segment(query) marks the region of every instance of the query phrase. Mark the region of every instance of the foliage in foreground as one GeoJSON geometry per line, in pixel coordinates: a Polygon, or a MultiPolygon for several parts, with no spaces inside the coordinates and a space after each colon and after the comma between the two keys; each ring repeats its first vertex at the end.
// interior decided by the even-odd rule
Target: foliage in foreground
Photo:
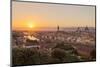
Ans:
{"type": "MultiPolygon", "coordinates": [[[[83,59],[78,57],[78,54],[76,50],[70,45],[65,45],[62,43],[60,44],[58,44],[53,48],[49,51],[47,52],[48,51],[44,51],[34,48],[13,48],[12,53],[12,60],[13,58],[12,62],[13,66],[20,65],[29,65],[44,64],[59,63],[71,62],[84,61],[88,60],[87,61],[89,60],[87,59],[83,59]]],[[[95,58],[95,52],[94,49],[91,53],[92,57],[95,58]]]]}

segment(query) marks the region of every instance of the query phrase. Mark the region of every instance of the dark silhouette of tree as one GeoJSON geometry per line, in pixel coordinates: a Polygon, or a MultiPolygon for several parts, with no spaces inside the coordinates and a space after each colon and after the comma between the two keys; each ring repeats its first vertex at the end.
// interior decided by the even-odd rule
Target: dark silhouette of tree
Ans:
{"type": "Polygon", "coordinates": [[[40,51],[39,60],[40,58],[40,64],[46,64],[50,63],[51,58],[49,54],[48,56],[48,53],[43,53],[45,52],[40,51]]]}
{"type": "Polygon", "coordinates": [[[77,55],[74,55],[70,53],[67,53],[65,50],[57,48],[53,49],[53,51],[52,51],[51,55],[53,57],[53,59],[56,59],[55,61],[58,63],[63,63],[63,62],[77,62],[77,61],[80,61],[80,59],[77,57],[77,55]],[[59,59],[57,60],[57,59],[59,59]],[[57,61],[58,61],[58,62],[57,61]]]}
{"type": "Polygon", "coordinates": [[[39,54],[37,50],[31,49],[27,48],[29,49],[23,48],[14,48],[12,51],[12,60],[13,66],[20,65],[26,65],[35,64],[39,64],[39,54]]]}
{"type": "Polygon", "coordinates": [[[91,59],[96,59],[96,49],[93,49],[90,54],[91,55],[91,59]]]}
{"type": "Polygon", "coordinates": [[[59,49],[60,48],[57,48],[53,49],[53,50],[51,54],[52,57],[60,60],[60,61],[64,61],[62,60],[66,57],[66,53],[65,50],[59,49]]]}

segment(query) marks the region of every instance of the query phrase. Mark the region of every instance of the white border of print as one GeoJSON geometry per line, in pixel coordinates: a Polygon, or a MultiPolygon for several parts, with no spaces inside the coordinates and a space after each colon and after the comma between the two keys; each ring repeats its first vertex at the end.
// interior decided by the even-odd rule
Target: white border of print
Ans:
{"type": "MultiPolygon", "coordinates": [[[[11,67],[9,66],[10,64],[10,0],[0,0],[0,67],[11,67]]],[[[75,63],[61,64],[44,65],[34,66],[35,67],[40,67],[38,66],[43,67],[67,67],[65,66],[70,67],[76,67],[74,66],[81,67],[98,67],[100,64],[100,52],[99,54],[100,48],[100,40],[99,42],[100,38],[100,30],[98,30],[100,26],[99,27],[100,23],[99,24],[100,20],[100,3],[99,5],[100,0],[34,0],[35,1],[45,2],[49,2],[62,3],[77,4],[81,4],[92,5],[96,5],[97,7],[97,17],[96,15],[97,19],[96,17],[97,23],[96,21],[97,29],[97,40],[96,38],[97,42],[97,46],[96,44],[97,48],[96,47],[97,51],[97,58],[96,62],[89,62],[75,63]]],[[[27,0],[28,1],[33,1],[33,0],[27,0]]],[[[29,67],[33,67],[31,66],[26,66],[29,67]]]]}

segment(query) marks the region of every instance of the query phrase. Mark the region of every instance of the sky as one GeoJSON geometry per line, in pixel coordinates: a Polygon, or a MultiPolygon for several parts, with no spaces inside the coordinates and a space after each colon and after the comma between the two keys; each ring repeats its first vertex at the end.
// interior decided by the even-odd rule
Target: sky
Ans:
{"type": "Polygon", "coordinates": [[[91,27],[95,27],[95,7],[93,6],[87,6],[71,5],[67,5],[55,4],[39,3],[22,2],[14,2],[16,1],[12,2],[12,28],[17,30],[18,29],[34,29],[38,28],[51,27],[57,27],[58,24],[61,27],[84,27],[86,26],[91,27]]]}

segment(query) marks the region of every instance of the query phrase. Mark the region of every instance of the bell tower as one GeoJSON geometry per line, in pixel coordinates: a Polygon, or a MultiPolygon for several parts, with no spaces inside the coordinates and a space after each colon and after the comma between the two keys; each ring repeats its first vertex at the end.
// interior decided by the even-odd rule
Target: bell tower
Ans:
{"type": "Polygon", "coordinates": [[[59,32],[59,24],[57,27],[57,32],[59,32]]]}

